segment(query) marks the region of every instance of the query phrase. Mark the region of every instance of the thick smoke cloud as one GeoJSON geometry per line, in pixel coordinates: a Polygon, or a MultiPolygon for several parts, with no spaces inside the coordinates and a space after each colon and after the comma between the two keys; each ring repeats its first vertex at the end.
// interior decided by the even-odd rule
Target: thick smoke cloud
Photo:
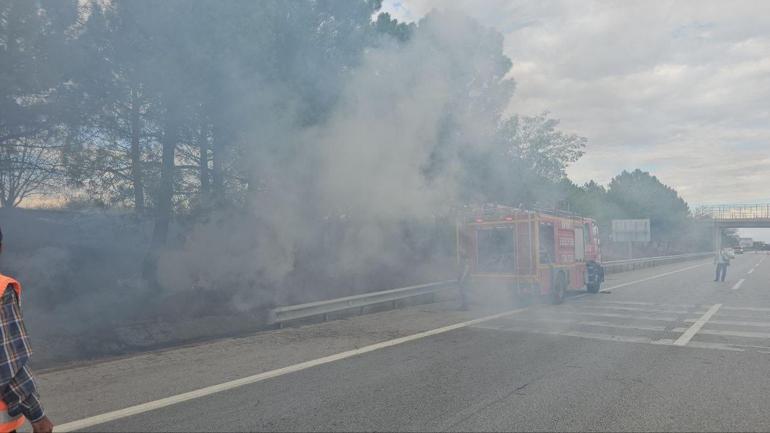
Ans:
{"type": "MultiPolygon", "coordinates": [[[[297,128],[290,114],[278,119],[274,111],[264,115],[273,120],[266,133],[261,118],[254,122],[261,126],[239,138],[244,164],[250,164],[263,182],[249,194],[250,208],[243,213],[220,213],[193,228],[182,248],[164,253],[159,264],[160,283],[169,290],[182,291],[197,287],[217,287],[237,293],[232,298],[238,307],[285,302],[274,289],[287,283],[287,277],[298,272],[345,275],[352,279],[360,271],[380,267],[394,271],[416,265],[408,253],[414,234],[404,233],[404,221],[420,221],[432,225],[458,201],[464,176],[461,152],[465,146],[483,147],[496,127],[494,112],[512,91],[512,82],[502,81],[500,60],[477,46],[485,42],[475,23],[459,15],[445,13],[427,19],[407,44],[388,40],[366,53],[360,66],[350,74],[336,109],[325,123],[309,128],[297,128]],[[496,86],[467,81],[479,77],[489,77],[496,86]]],[[[310,299],[320,296],[312,284],[302,288],[310,299]]],[[[415,276],[423,281],[436,277],[429,274],[415,276]]]]}
{"type": "MultiPolygon", "coordinates": [[[[468,162],[470,154],[490,154],[501,115],[513,91],[514,83],[506,77],[512,63],[502,52],[502,36],[458,13],[433,13],[400,37],[375,29],[370,16],[353,17],[366,41],[347,45],[314,40],[314,24],[334,26],[327,12],[344,22],[348,9],[334,3],[312,3],[313,9],[275,1],[261,8],[247,1],[209,9],[218,18],[206,23],[216,38],[187,21],[168,23],[177,11],[154,14],[132,2],[115,2],[122,12],[116,17],[91,15],[78,42],[101,53],[105,40],[116,45],[112,60],[125,78],[103,81],[109,70],[93,70],[91,91],[126,91],[139,101],[141,154],[137,164],[144,173],[144,209],[98,211],[86,201],[81,211],[0,210],[7,243],[1,269],[25,282],[25,319],[36,340],[36,361],[46,364],[125,351],[188,338],[230,334],[232,323],[242,332],[264,324],[269,308],[456,277],[453,208],[474,199],[466,181],[479,174],[468,162]],[[162,151],[171,130],[175,136],[174,218],[164,245],[155,242],[162,151]],[[239,46],[237,55],[212,48],[253,25],[223,29],[240,12],[243,7],[256,22],[280,21],[281,25],[245,35],[256,42],[239,46]],[[209,140],[210,188],[205,192],[197,170],[202,138],[209,140]],[[139,39],[140,52],[121,46],[123,31],[139,39]],[[327,47],[340,56],[328,61],[315,48],[327,47]],[[285,8],[312,20],[286,19],[285,8]],[[142,39],[146,29],[157,31],[160,39],[142,39]],[[165,56],[170,43],[179,57],[165,56]],[[266,58],[276,61],[272,66],[260,63],[266,58]],[[228,326],[210,326],[208,319],[228,326]],[[215,173],[215,158],[223,167],[215,173]],[[184,329],[182,338],[172,330],[184,329]]],[[[85,195],[95,190],[106,205],[136,204],[132,179],[117,180],[113,172],[133,163],[125,157],[133,138],[122,136],[126,113],[113,109],[127,101],[108,99],[103,107],[93,92],[80,95],[73,89],[76,103],[99,112],[62,131],[62,136],[86,142],[63,150],[73,182],[86,182],[85,195]]],[[[178,16],[199,19],[186,2],[178,16]]],[[[347,42],[332,31],[324,36],[347,42]]]]}

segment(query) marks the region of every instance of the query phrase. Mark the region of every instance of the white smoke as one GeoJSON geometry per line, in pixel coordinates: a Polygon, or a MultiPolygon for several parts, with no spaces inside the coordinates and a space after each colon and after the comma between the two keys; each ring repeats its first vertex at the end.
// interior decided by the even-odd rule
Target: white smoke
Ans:
{"type": "MultiPolygon", "coordinates": [[[[495,126],[495,118],[489,114],[502,107],[512,91],[512,82],[503,80],[499,58],[489,54],[500,47],[483,47],[490,34],[480,30],[475,23],[457,14],[443,13],[423,22],[410,41],[402,44],[387,40],[365,53],[361,66],[351,72],[336,110],[323,125],[300,129],[289,114],[261,113],[254,131],[242,137],[243,164],[250,164],[262,181],[250,198],[251,213],[219,213],[190,232],[183,249],[164,253],[158,266],[162,286],[177,292],[200,286],[252,292],[236,299],[250,298],[257,303],[282,302],[264,288],[280,284],[297,266],[312,266],[314,261],[324,263],[326,273],[355,273],[357,269],[404,264],[404,239],[392,229],[403,220],[429,221],[443,213],[458,200],[463,173],[460,155],[462,147],[487,145],[495,126]],[[351,220],[351,230],[344,230],[333,251],[318,251],[322,256],[308,258],[298,264],[297,252],[309,244],[322,246],[326,228],[351,220]],[[473,81],[486,76],[490,82],[473,81]]],[[[286,97],[283,92],[261,97],[276,100],[286,97]]],[[[312,286],[304,289],[310,291],[320,289],[312,286]]]]}

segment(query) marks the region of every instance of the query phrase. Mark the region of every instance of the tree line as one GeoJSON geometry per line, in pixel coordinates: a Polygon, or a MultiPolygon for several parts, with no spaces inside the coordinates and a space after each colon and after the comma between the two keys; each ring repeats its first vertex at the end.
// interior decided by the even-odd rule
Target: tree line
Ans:
{"type": "MultiPolygon", "coordinates": [[[[649,174],[638,171],[621,173],[606,188],[593,182],[578,187],[566,178],[566,168],[584,154],[587,138],[561,131],[556,120],[547,113],[535,116],[505,115],[505,110],[514,91],[510,60],[503,52],[502,35],[467,18],[435,11],[416,23],[399,22],[381,11],[381,0],[242,1],[128,0],[1,0],[0,5],[0,206],[14,208],[35,195],[64,198],[62,206],[129,209],[154,221],[153,249],[165,245],[174,215],[203,216],[215,209],[254,207],[254,193],[274,188],[270,169],[259,164],[261,156],[270,155],[270,164],[310,152],[313,142],[286,140],[284,131],[307,131],[332,122],[348,83],[355,81],[363,60],[377,50],[396,52],[417,40],[443,61],[439,73],[450,76],[449,102],[440,106],[440,125],[429,159],[418,168],[425,180],[457,163],[461,164],[458,200],[465,202],[499,202],[514,205],[568,208],[596,218],[605,226],[612,217],[651,217],[661,239],[686,230],[691,211],[677,193],[649,174]],[[453,40],[440,32],[449,23],[464,34],[453,40]],[[469,137],[468,123],[485,130],[469,137]]],[[[376,87],[390,79],[384,75],[369,84],[376,87]]]]}

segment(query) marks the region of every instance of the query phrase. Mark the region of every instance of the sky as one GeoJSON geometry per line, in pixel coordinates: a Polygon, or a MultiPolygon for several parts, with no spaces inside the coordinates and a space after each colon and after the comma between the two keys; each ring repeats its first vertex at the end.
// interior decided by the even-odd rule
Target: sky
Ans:
{"type": "Polygon", "coordinates": [[[639,168],[649,171],[674,188],[692,206],[710,203],[770,203],[770,1],[616,1],[406,0],[384,0],[383,9],[402,21],[417,21],[433,8],[459,10],[500,31],[505,37],[505,53],[513,60],[512,76],[518,85],[508,111],[530,116],[547,110],[560,120],[562,129],[589,138],[585,156],[568,170],[569,178],[580,184],[592,179],[606,185],[619,171],[639,168]]]}

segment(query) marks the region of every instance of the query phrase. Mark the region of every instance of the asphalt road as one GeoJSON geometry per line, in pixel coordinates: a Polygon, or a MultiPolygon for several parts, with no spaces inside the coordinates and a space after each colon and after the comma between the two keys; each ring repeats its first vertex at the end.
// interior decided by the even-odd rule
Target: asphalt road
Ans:
{"type": "Polygon", "coordinates": [[[750,253],[738,257],[729,269],[726,283],[714,282],[711,261],[690,262],[611,276],[605,287],[608,293],[574,296],[560,306],[536,304],[490,320],[491,312],[481,307],[468,313],[453,312],[451,303],[418,307],[210,343],[43,374],[39,377],[50,416],[62,424],[104,413],[113,414],[86,429],[97,431],[348,431],[352,430],[467,431],[517,430],[688,431],[766,431],[770,429],[770,286],[770,257],[750,253]],[[250,376],[254,382],[222,391],[211,386],[250,376]],[[203,387],[203,396],[176,402],[173,397],[203,387]],[[149,402],[126,416],[110,412],[149,402]]]}

